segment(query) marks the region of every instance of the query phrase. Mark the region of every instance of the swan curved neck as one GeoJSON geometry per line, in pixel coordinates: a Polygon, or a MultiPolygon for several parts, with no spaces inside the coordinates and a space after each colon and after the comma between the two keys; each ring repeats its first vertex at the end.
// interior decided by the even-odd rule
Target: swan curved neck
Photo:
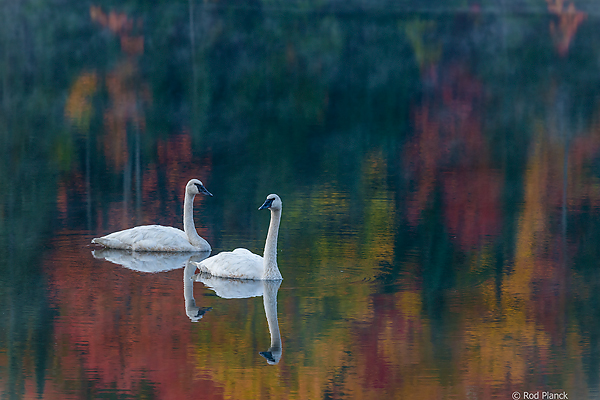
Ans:
{"type": "Polygon", "coordinates": [[[264,274],[263,279],[275,280],[282,279],[282,277],[277,265],[277,245],[278,233],[281,216],[281,210],[271,210],[271,218],[264,250],[264,274]]]}
{"type": "Polygon", "coordinates": [[[193,203],[195,195],[188,193],[186,189],[184,203],[183,224],[184,222],[184,231],[186,234],[190,243],[194,246],[198,247],[203,245],[204,240],[199,236],[196,230],[193,217],[193,203]]]}

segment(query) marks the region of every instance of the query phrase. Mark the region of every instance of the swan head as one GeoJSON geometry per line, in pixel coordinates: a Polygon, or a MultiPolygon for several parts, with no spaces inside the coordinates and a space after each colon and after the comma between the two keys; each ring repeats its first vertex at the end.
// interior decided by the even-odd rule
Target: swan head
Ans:
{"type": "Polygon", "coordinates": [[[186,303],[186,313],[192,322],[199,322],[202,318],[206,312],[212,310],[212,307],[206,307],[202,308],[195,306],[195,304],[188,306],[186,303]]]}
{"type": "Polygon", "coordinates": [[[186,192],[192,195],[201,194],[207,195],[212,197],[213,195],[206,189],[201,181],[197,179],[192,179],[187,183],[186,188],[186,192]]]}
{"type": "Polygon", "coordinates": [[[265,201],[261,207],[259,207],[259,210],[265,209],[276,210],[281,210],[282,208],[282,202],[280,198],[277,194],[271,194],[269,195],[268,195],[265,201]]]}

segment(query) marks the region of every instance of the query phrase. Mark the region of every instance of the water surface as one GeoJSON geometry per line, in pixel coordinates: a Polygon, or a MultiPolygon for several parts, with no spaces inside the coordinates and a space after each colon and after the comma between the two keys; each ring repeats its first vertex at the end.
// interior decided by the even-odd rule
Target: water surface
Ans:
{"type": "Polygon", "coordinates": [[[0,269],[0,393],[1,398],[88,399],[104,398],[211,399],[465,399],[507,399],[537,392],[567,393],[570,399],[598,398],[600,386],[600,246],[600,138],[599,111],[600,9],[586,1],[443,2],[419,5],[352,2],[258,2],[243,6],[234,2],[186,2],[149,5],[138,3],[25,1],[1,4],[0,45],[0,269]],[[216,253],[242,246],[261,254],[270,213],[256,210],[270,192],[284,199],[277,260],[284,279],[275,290],[247,286],[217,290],[200,279],[191,281],[186,259],[165,260],[114,254],[103,259],[90,244],[91,238],[144,223],[182,227],[183,186],[191,177],[200,179],[215,196],[195,199],[195,225],[216,253]],[[277,327],[281,341],[280,353],[272,347],[277,327]]]}

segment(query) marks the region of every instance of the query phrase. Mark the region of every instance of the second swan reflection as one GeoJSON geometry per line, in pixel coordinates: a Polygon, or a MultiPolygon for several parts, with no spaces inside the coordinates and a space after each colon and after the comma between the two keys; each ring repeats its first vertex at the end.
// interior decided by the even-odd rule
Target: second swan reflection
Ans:
{"type": "Polygon", "coordinates": [[[191,288],[192,281],[201,282],[208,288],[214,291],[216,295],[224,299],[241,299],[262,296],[270,337],[270,346],[268,350],[258,353],[267,360],[268,364],[273,365],[277,364],[280,360],[282,355],[282,344],[278,322],[277,313],[277,294],[282,280],[252,280],[230,279],[212,276],[205,273],[191,274],[194,270],[192,263],[188,263],[184,277],[185,283],[189,289],[185,290],[186,296],[186,311],[189,317],[194,321],[195,312],[199,312],[201,318],[203,314],[212,308],[207,308],[201,309],[195,306],[195,301],[193,297],[193,288],[191,288]]]}

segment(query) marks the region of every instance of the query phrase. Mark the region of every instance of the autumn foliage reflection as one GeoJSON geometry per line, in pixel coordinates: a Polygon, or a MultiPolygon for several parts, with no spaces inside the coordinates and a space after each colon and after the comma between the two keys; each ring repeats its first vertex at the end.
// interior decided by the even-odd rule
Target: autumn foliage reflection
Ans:
{"type": "Polygon", "coordinates": [[[97,395],[108,390],[123,394],[134,393],[152,395],[162,399],[194,398],[199,384],[203,389],[202,399],[222,399],[222,391],[212,381],[197,377],[190,351],[194,343],[191,333],[191,326],[185,314],[181,273],[181,269],[169,273],[143,274],[91,258],[88,249],[73,237],[61,236],[61,245],[80,249],[69,263],[56,254],[51,254],[47,260],[48,272],[52,289],[52,300],[59,313],[54,330],[56,349],[53,386],[61,395],[55,398],[79,398],[89,390],[97,395]]]}
{"type": "MultiPolygon", "coordinates": [[[[453,374],[464,388],[475,387],[484,398],[510,396],[515,385],[522,385],[531,379],[532,363],[548,365],[550,372],[556,368],[557,361],[582,351],[576,344],[580,339],[578,334],[570,329],[567,304],[571,288],[567,264],[578,251],[567,239],[567,215],[574,216],[588,204],[599,204],[600,195],[596,189],[595,178],[584,169],[598,154],[598,130],[594,127],[591,132],[556,132],[556,126],[569,127],[569,121],[557,121],[553,118],[533,142],[529,151],[523,187],[523,205],[519,207],[514,258],[497,260],[494,248],[503,229],[502,224],[507,218],[502,200],[505,189],[505,174],[502,168],[493,167],[489,143],[484,140],[479,105],[482,100],[482,85],[461,67],[456,65],[439,71],[439,81],[414,112],[414,136],[406,148],[405,157],[410,179],[410,195],[407,204],[407,221],[417,227],[429,218],[427,211],[435,207],[443,210],[443,225],[436,228],[447,232],[467,255],[476,248],[472,261],[467,257],[467,267],[472,274],[495,269],[500,261],[502,268],[502,284],[489,280],[474,294],[478,300],[469,300],[471,316],[460,320],[457,330],[464,333],[463,340],[451,343],[460,361],[451,368],[464,372],[453,374]]],[[[464,313],[466,304],[459,295],[451,297],[464,313]]],[[[550,91],[548,109],[552,109],[557,93],[550,91]]],[[[555,118],[566,118],[565,114],[555,113],[555,118]]],[[[461,268],[454,263],[445,268],[461,268]]]]}
{"type": "Polygon", "coordinates": [[[89,122],[93,112],[92,101],[92,96],[96,93],[98,85],[98,78],[96,73],[87,72],[82,74],[81,74],[72,87],[65,106],[65,113],[68,119],[72,121],[82,129],[89,129],[89,122]]]}
{"type": "Polygon", "coordinates": [[[425,209],[432,206],[432,203],[439,195],[448,229],[464,247],[477,246],[483,238],[496,236],[501,229],[500,198],[503,185],[503,177],[501,172],[490,165],[488,147],[484,140],[478,106],[481,102],[482,90],[481,84],[458,64],[443,71],[438,88],[419,105],[414,110],[415,134],[406,149],[406,166],[412,174],[411,179],[413,189],[409,199],[407,215],[411,224],[417,225],[425,209]]]}
{"type": "Polygon", "coordinates": [[[114,34],[119,36],[121,45],[122,51],[130,56],[142,54],[144,50],[144,37],[135,33],[143,29],[143,24],[141,19],[133,19],[125,14],[112,11],[105,13],[99,6],[90,6],[90,16],[92,21],[97,23],[104,28],[108,29],[114,34]]]}
{"type": "Polygon", "coordinates": [[[90,6],[90,14],[91,20],[120,38],[121,50],[124,55],[114,69],[106,74],[104,80],[111,104],[104,112],[104,118],[106,133],[104,150],[107,158],[112,160],[116,169],[120,169],[124,166],[131,151],[127,135],[141,135],[146,129],[145,108],[151,101],[151,95],[147,84],[140,76],[138,57],[144,52],[144,36],[135,33],[143,28],[141,20],[132,19],[125,14],[110,11],[107,15],[100,7],[90,6]]]}
{"type": "Polygon", "coordinates": [[[580,25],[582,24],[586,17],[586,13],[577,10],[573,1],[565,0],[545,0],[548,4],[548,11],[553,15],[557,17],[558,21],[552,21],[550,24],[550,29],[556,49],[561,56],[565,56],[568,52],[570,46],[580,25]]]}
{"type": "MultiPolygon", "coordinates": [[[[185,126],[147,138],[146,109],[152,100],[150,87],[141,76],[137,58],[144,52],[143,23],[125,14],[91,7],[89,16],[98,29],[105,29],[122,45],[118,60],[107,73],[86,69],[71,82],[64,114],[93,151],[98,150],[105,188],[90,184],[91,169],[75,162],[61,178],[56,194],[57,224],[43,262],[52,309],[55,313],[44,398],[128,397],[151,398],[307,399],[314,398],[386,399],[391,398],[509,398],[514,390],[585,386],[581,354],[593,352],[580,322],[569,312],[575,275],[568,263],[581,252],[581,242],[568,236],[572,218],[593,215],[600,206],[600,187],[594,168],[600,149],[600,127],[596,124],[580,129],[570,129],[568,113],[557,113],[553,103],[560,94],[555,87],[544,92],[543,118],[535,114],[526,119],[536,128],[523,143],[522,173],[508,183],[509,168],[494,150],[499,143],[488,130],[486,108],[490,102],[486,80],[464,61],[447,61],[442,42],[427,48],[422,33],[435,34],[436,22],[416,22],[404,30],[417,50],[416,75],[421,72],[423,95],[406,103],[411,110],[407,136],[397,140],[396,130],[380,140],[376,135],[343,132],[345,150],[321,147],[331,133],[322,131],[314,141],[306,134],[306,148],[316,149],[309,159],[297,148],[277,148],[277,155],[328,165],[327,174],[298,178],[300,185],[281,183],[288,193],[280,259],[286,273],[279,299],[280,326],[287,353],[277,367],[269,368],[251,348],[268,335],[260,301],[232,301],[198,296],[198,306],[209,300],[214,309],[200,324],[191,324],[185,313],[180,270],[157,274],[142,274],[91,258],[88,246],[91,236],[142,224],[181,225],[182,187],[190,177],[199,177],[211,190],[211,181],[257,183],[246,160],[227,166],[207,148],[193,148],[198,135],[185,126]],[[101,132],[94,136],[88,132],[94,112],[102,119],[101,132]],[[105,108],[95,110],[93,99],[106,94],[105,108]],[[343,181],[347,165],[352,165],[351,184],[343,181]],[[85,219],[91,228],[66,228],[85,219]],[[86,203],[86,219],[77,217],[86,203]]],[[[572,6],[548,1],[550,11],[566,23],[553,26],[560,54],[566,53],[581,18],[572,6]]],[[[264,159],[264,171],[280,171],[284,176],[297,177],[299,164],[264,159]]],[[[232,235],[200,220],[201,236],[232,235]]],[[[34,397],[31,378],[24,385],[28,397],[34,397]]],[[[196,207],[206,207],[208,199],[198,197],[196,207]]],[[[245,204],[249,198],[234,198],[230,204],[245,204]]],[[[215,206],[215,221],[224,219],[215,206]]],[[[205,144],[215,139],[206,133],[205,144]]],[[[332,92],[331,103],[340,97],[332,92]]]]}

